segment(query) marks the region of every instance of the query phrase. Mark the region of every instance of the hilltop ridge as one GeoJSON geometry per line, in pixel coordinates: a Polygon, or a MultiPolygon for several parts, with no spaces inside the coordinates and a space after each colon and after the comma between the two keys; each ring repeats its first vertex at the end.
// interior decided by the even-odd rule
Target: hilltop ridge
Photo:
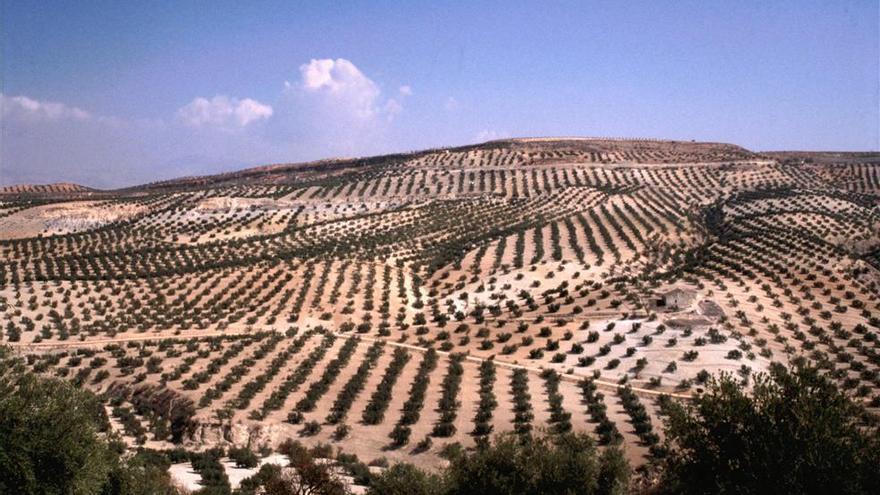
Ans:
{"type": "Polygon", "coordinates": [[[487,150],[505,148],[539,156],[543,153],[555,152],[585,156],[588,161],[605,162],[643,163],[651,161],[670,163],[698,159],[705,161],[739,160],[752,158],[755,154],[739,146],[731,144],[654,139],[586,137],[546,137],[534,138],[523,137],[493,140],[477,144],[439,148],[364,157],[330,158],[306,162],[269,164],[246,168],[236,171],[200,176],[189,176],[110,190],[103,190],[72,184],[35,185],[28,184],[0,187],[0,197],[16,195],[46,196],[56,194],[81,193],[106,193],[180,189],[213,186],[223,183],[231,184],[240,181],[275,183],[285,181],[285,174],[299,174],[307,172],[327,172],[367,166],[373,166],[410,160],[436,153],[464,153],[476,150],[487,150]]]}
{"type": "Polygon", "coordinates": [[[197,176],[188,176],[116,189],[102,190],[75,184],[62,183],[43,185],[26,184],[0,187],[0,197],[67,197],[141,193],[153,191],[182,190],[243,183],[260,184],[281,184],[296,180],[305,174],[330,173],[342,173],[368,167],[401,163],[434,154],[463,153],[480,150],[505,149],[518,152],[528,158],[522,164],[534,163],[540,160],[572,157],[581,162],[616,164],[643,164],[648,163],[669,164],[691,162],[736,162],[752,160],[773,160],[812,163],[845,163],[880,162],[880,152],[771,151],[767,152],[754,152],[735,144],[643,138],[577,137],[515,137],[488,141],[483,143],[362,157],[329,158],[305,162],[266,164],[229,172],[197,176]]]}

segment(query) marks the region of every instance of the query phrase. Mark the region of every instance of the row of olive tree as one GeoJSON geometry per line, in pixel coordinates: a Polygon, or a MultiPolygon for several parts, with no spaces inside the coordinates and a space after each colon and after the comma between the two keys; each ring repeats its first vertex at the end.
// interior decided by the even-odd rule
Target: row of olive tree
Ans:
{"type": "Polygon", "coordinates": [[[880,493],[880,435],[876,419],[840,391],[835,384],[820,374],[816,368],[798,365],[793,371],[776,364],[768,375],[756,375],[752,391],[746,391],[737,377],[724,374],[707,382],[704,393],[688,404],[666,399],[661,403],[665,421],[665,456],[653,460],[639,479],[631,478],[629,466],[619,447],[609,447],[600,452],[584,434],[538,435],[500,435],[491,443],[480,443],[474,452],[458,452],[441,473],[427,473],[405,463],[394,466],[373,480],[370,493],[391,495],[544,493],[549,494],[638,493],[695,493],[861,494],[880,493]]]}
{"type": "MultiPolygon", "coordinates": [[[[748,392],[736,377],[728,375],[708,379],[704,392],[689,403],[660,401],[665,423],[665,457],[655,458],[642,479],[631,479],[629,465],[619,447],[610,446],[600,451],[587,434],[503,434],[488,442],[479,442],[476,450],[452,452],[448,468],[434,474],[400,463],[369,481],[371,494],[504,494],[523,493],[570,494],[646,492],[651,493],[880,493],[880,434],[876,417],[869,414],[815,368],[799,365],[790,370],[776,364],[768,375],[756,375],[748,392]]],[[[0,493],[49,493],[94,494],[175,493],[167,474],[168,458],[144,453],[125,459],[122,446],[108,433],[108,422],[98,397],[61,380],[41,378],[26,371],[22,362],[12,359],[8,350],[0,347],[0,493]]],[[[272,476],[263,493],[345,493],[344,486],[327,479],[314,464],[304,463],[296,476],[272,476]],[[301,490],[313,471],[326,489],[301,490]]]]}

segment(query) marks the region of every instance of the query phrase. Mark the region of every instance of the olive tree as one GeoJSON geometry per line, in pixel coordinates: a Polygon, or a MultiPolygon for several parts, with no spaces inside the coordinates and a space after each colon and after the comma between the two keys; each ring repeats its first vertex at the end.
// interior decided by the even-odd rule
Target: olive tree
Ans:
{"type": "Polygon", "coordinates": [[[666,415],[666,436],[669,443],[669,454],[661,467],[662,491],[680,493],[880,493],[880,437],[875,427],[864,425],[864,410],[853,402],[815,368],[799,365],[790,370],[776,364],[770,374],[756,374],[752,391],[745,390],[737,378],[727,373],[708,380],[705,392],[689,404],[665,400],[663,408],[666,415]]]}

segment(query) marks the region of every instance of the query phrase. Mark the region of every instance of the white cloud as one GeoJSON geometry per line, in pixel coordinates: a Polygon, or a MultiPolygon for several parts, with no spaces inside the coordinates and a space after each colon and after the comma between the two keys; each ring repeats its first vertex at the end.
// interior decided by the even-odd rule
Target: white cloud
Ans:
{"type": "Polygon", "coordinates": [[[407,86],[396,86],[387,94],[351,62],[343,59],[313,60],[301,66],[296,80],[292,79],[270,105],[248,98],[237,98],[221,94],[213,97],[198,97],[164,118],[152,120],[103,116],[61,103],[37,100],[24,96],[9,97],[0,93],[0,141],[4,145],[0,156],[0,183],[71,181],[99,187],[112,187],[267,163],[305,160],[337,156],[359,156],[388,152],[399,147],[399,131],[393,122],[401,113],[412,90],[407,86]]]}
{"type": "Polygon", "coordinates": [[[178,119],[190,127],[200,127],[209,126],[223,128],[241,128],[262,119],[267,119],[273,115],[273,107],[249,98],[240,100],[223,95],[218,95],[209,100],[202,97],[196,98],[191,102],[178,110],[177,115],[178,119]]]}
{"type": "Polygon", "coordinates": [[[309,157],[366,155],[388,150],[391,137],[394,133],[394,122],[405,110],[406,90],[401,91],[399,85],[387,92],[352,62],[343,58],[312,59],[298,67],[298,77],[285,82],[281,96],[275,106],[276,113],[265,133],[267,139],[282,146],[296,146],[298,150],[309,150],[309,157]]]}
{"type": "Polygon", "coordinates": [[[92,118],[91,114],[81,109],[69,106],[61,103],[35,100],[25,96],[20,96],[10,97],[0,93],[0,115],[5,118],[16,117],[30,119],[46,120],[55,121],[67,119],[83,121],[92,118]]]}
{"type": "Polygon", "coordinates": [[[450,96],[446,100],[444,104],[444,108],[448,111],[454,111],[460,108],[460,104],[456,98],[450,96]]]}
{"type": "Polygon", "coordinates": [[[492,130],[484,129],[478,133],[475,137],[476,142],[483,142],[495,140],[502,139],[510,137],[509,133],[492,130]]]}
{"type": "Polygon", "coordinates": [[[342,58],[334,60],[330,59],[313,59],[308,63],[300,66],[303,86],[310,90],[319,90],[324,89],[336,92],[354,88],[367,93],[378,94],[379,90],[373,81],[366,77],[352,62],[342,58]]]}
{"type": "MultiPolygon", "coordinates": [[[[381,91],[376,83],[366,76],[349,60],[339,58],[337,59],[313,59],[308,63],[300,66],[301,81],[299,87],[307,94],[322,96],[325,104],[334,107],[336,111],[345,113],[362,120],[369,120],[383,113],[392,116],[403,109],[399,101],[389,100],[383,103],[381,99],[381,91]]],[[[290,84],[286,83],[287,88],[293,88],[290,84]]]]}

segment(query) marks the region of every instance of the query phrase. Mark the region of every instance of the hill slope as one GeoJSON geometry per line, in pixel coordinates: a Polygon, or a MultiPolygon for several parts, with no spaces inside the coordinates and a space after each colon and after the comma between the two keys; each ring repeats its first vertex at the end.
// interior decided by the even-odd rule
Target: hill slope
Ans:
{"type": "Polygon", "coordinates": [[[541,429],[589,431],[600,443],[623,441],[633,462],[645,462],[656,442],[657,400],[662,393],[685,399],[698,390],[706,372],[728,371],[743,377],[801,355],[822,364],[841,387],[875,408],[880,404],[878,333],[880,326],[880,168],[876,154],[754,153],[731,144],[564,138],[503,140],[471,146],[376,157],[275,165],[212,176],[180,179],[114,191],[15,190],[0,195],[0,310],[5,340],[28,354],[36,371],[66,376],[107,395],[130,439],[151,444],[275,443],[294,434],[311,443],[331,441],[339,423],[352,429],[337,445],[368,460],[383,456],[436,466],[441,448],[451,441],[473,446],[475,437],[496,431],[541,429]],[[426,436],[434,439],[427,449],[413,449],[426,436]]]}

